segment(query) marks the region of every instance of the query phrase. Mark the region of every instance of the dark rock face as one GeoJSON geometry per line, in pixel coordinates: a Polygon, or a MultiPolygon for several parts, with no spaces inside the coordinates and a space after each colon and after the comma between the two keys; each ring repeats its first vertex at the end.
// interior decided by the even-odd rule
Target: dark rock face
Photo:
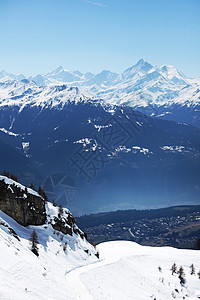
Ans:
{"type": "Polygon", "coordinates": [[[26,191],[22,190],[17,186],[15,184],[9,185],[4,182],[4,180],[0,180],[0,209],[5,213],[11,217],[20,224],[24,226],[33,225],[41,225],[45,223],[46,219],[45,202],[42,197],[31,194],[26,191]]]}
{"type": "Polygon", "coordinates": [[[74,218],[70,213],[66,213],[66,214],[67,215],[63,216],[54,217],[52,221],[50,222],[53,228],[58,231],[62,232],[64,234],[68,234],[72,236],[73,232],[76,234],[79,234],[81,238],[85,237],[86,239],[86,234],[80,230],[76,224],[76,222],[74,218]]]}
{"type": "Polygon", "coordinates": [[[62,218],[60,219],[56,217],[54,219],[54,223],[52,225],[53,228],[58,231],[62,232],[64,234],[68,234],[72,236],[72,227],[69,225],[68,224],[67,220],[64,219],[66,218],[62,218]]]}

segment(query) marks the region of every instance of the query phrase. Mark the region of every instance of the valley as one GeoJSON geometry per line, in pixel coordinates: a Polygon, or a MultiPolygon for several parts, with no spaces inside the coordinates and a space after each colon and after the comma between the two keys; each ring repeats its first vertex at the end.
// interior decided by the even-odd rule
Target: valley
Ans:
{"type": "Polygon", "coordinates": [[[88,239],[94,243],[101,243],[106,241],[123,240],[133,241],[142,245],[155,246],[169,246],[179,248],[196,249],[195,244],[200,235],[200,206],[179,206],[181,207],[162,208],[164,209],[137,211],[121,211],[99,214],[97,214],[76,218],[79,225],[87,233],[88,239]]]}

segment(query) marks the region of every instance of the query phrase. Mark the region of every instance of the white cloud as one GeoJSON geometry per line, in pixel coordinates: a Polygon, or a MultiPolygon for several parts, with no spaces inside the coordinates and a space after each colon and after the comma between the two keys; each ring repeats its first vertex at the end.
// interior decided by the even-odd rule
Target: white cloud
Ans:
{"type": "Polygon", "coordinates": [[[101,7],[108,7],[102,3],[98,2],[88,1],[90,0],[84,0],[84,2],[85,2],[89,4],[90,4],[101,7]]]}

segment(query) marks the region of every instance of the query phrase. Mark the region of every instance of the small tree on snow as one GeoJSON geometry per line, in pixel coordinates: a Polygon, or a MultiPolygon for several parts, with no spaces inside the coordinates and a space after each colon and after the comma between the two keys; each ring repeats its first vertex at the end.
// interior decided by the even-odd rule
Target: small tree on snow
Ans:
{"type": "Polygon", "coordinates": [[[43,198],[45,201],[46,204],[48,202],[48,198],[45,192],[40,185],[38,189],[38,194],[43,197],[43,198]]]}
{"type": "Polygon", "coordinates": [[[175,263],[174,263],[171,268],[172,274],[172,275],[177,272],[177,267],[175,263]]]}
{"type": "Polygon", "coordinates": [[[54,207],[57,207],[56,201],[54,199],[53,202],[52,202],[54,207]]]}
{"type": "Polygon", "coordinates": [[[33,183],[31,183],[30,186],[31,189],[34,190],[35,190],[35,185],[34,187],[33,183]]]}
{"type": "Polygon", "coordinates": [[[18,178],[15,174],[11,173],[13,174],[10,174],[10,178],[15,181],[18,182],[18,178]]]}
{"type": "Polygon", "coordinates": [[[30,238],[31,246],[31,251],[37,256],[39,256],[39,252],[38,245],[39,244],[37,235],[34,229],[33,231],[30,238]]]}
{"type": "Polygon", "coordinates": [[[10,173],[4,169],[3,174],[5,176],[9,178],[10,177],[10,173]]]}
{"type": "Polygon", "coordinates": [[[159,266],[158,268],[159,272],[162,272],[162,268],[159,266]]]}
{"type": "Polygon", "coordinates": [[[183,285],[185,284],[185,278],[184,277],[185,275],[183,267],[182,266],[180,267],[178,272],[179,276],[178,276],[180,280],[180,284],[183,285]]]}
{"type": "Polygon", "coordinates": [[[193,263],[190,267],[191,271],[190,273],[191,275],[195,275],[195,269],[193,263]]]}
{"type": "Polygon", "coordinates": [[[63,208],[61,204],[60,204],[58,208],[58,217],[61,218],[63,214],[64,210],[63,212],[63,208]]]}
{"type": "Polygon", "coordinates": [[[197,274],[200,280],[200,270],[197,274]]]}

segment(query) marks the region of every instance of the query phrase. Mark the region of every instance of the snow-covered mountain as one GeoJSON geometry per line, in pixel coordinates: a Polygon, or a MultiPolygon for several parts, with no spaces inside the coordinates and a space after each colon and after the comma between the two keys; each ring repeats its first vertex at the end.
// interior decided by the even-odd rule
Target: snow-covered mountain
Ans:
{"type": "Polygon", "coordinates": [[[0,82],[0,107],[18,107],[22,111],[24,107],[29,106],[51,107],[56,107],[60,109],[68,102],[79,102],[90,101],[94,100],[94,95],[90,92],[81,87],[71,87],[65,84],[41,86],[39,86],[32,81],[26,79],[21,80],[7,80],[3,82],[0,82]]]}
{"type": "Polygon", "coordinates": [[[22,74],[17,74],[17,75],[9,73],[4,70],[2,71],[0,71],[0,79],[3,80],[15,80],[13,79],[17,80],[21,80],[27,78],[22,74]]]}
{"type": "Polygon", "coordinates": [[[70,80],[78,80],[66,83],[62,83],[63,78],[69,78],[71,73],[61,67],[47,75],[40,76],[39,80],[48,80],[48,84],[39,85],[29,79],[13,80],[4,77],[0,82],[0,157],[1,167],[17,173],[25,183],[43,184],[56,173],[70,175],[76,183],[76,200],[69,202],[67,195],[64,200],[62,190],[59,200],[64,206],[69,205],[70,210],[76,214],[80,214],[117,209],[162,207],[183,204],[199,204],[199,140],[200,115],[199,110],[199,91],[194,95],[194,80],[188,78],[171,66],[155,67],[141,59],[136,65],[128,69],[120,75],[106,71],[96,75],[92,74],[84,75],[76,70],[70,80]],[[137,107],[132,102],[126,101],[128,96],[138,94],[147,93],[151,99],[148,103],[142,95],[137,107]],[[109,93],[119,95],[119,102],[108,97],[109,93]],[[185,90],[190,91],[191,96],[188,101],[184,97],[185,90]],[[183,98],[176,101],[173,95],[181,95],[182,92],[183,98]],[[86,158],[81,156],[77,151],[83,151],[86,158]],[[155,92],[152,87],[153,83],[157,87],[155,92]],[[93,80],[95,84],[85,85],[93,80]],[[167,93],[166,99],[162,98],[164,93],[167,93]],[[81,162],[81,166],[77,164],[77,158],[81,162]],[[93,183],[86,185],[87,180],[93,183]],[[166,104],[161,105],[164,100],[166,104]]]}
{"type": "MultiPolygon", "coordinates": [[[[200,78],[190,78],[186,76],[172,65],[155,66],[141,59],[137,63],[120,74],[105,70],[97,74],[88,73],[84,74],[78,71],[69,71],[61,66],[52,72],[45,74],[38,74],[37,76],[28,78],[39,86],[58,85],[62,84],[70,86],[84,86],[85,90],[92,92],[95,98],[102,99],[109,104],[118,105],[128,105],[138,109],[148,115],[154,116],[170,120],[176,120],[180,122],[185,122],[200,127],[199,110],[200,112],[200,78]]],[[[0,74],[1,81],[5,82],[9,79],[23,79],[22,75],[17,75],[7,74],[4,70],[0,74]]]]}

